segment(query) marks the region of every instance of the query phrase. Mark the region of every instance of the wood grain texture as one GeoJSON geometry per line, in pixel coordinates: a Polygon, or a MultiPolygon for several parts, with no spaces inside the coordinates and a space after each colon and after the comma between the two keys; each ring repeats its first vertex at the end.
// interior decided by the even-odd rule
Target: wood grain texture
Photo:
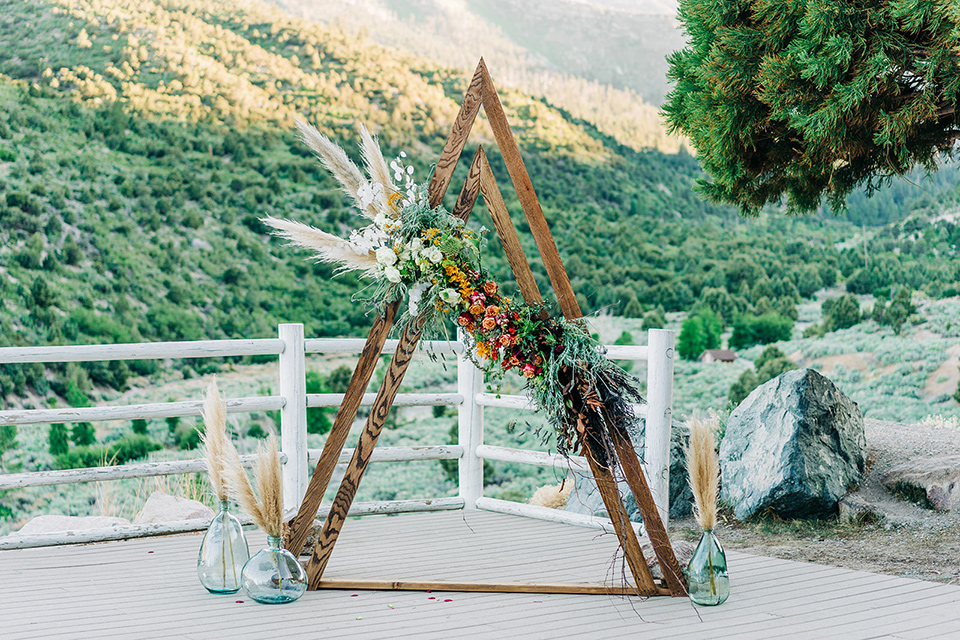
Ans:
{"type": "Polygon", "coordinates": [[[465,221],[469,216],[475,204],[477,198],[480,192],[480,184],[481,162],[484,157],[482,145],[480,145],[476,152],[469,168],[468,173],[452,213],[453,216],[465,221]]]}
{"type": "Polygon", "coordinates": [[[318,587],[322,589],[418,591],[459,592],[516,593],[569,594],[592,595],[613,595],[622,596],[635,595],[635,591],[630,587],[597,584],[575,583],[552,583],[488,582],[413,581],[367,580],[335,579],[319,581],[318,587]]]}
{"type": "Polygon", "coordinates": [[[494,84],[482,59],[478,68],[483,77],[482,90],[484,111],[492,129],[528,223],[561,308],[567,319],[578,319],[582,314],[571,284],[562,264],[556,245],[545,218],[517,144],[508,122],[494,84]]]}
{"type": "Polygon", "coordinates": [[[404,328],[397,351],[391,361],[352,458],[345,472],[338,491],[321,531],[314,551],[306,567],[310,590],[316,589],[328,562],[371,457],[405,373],[414,356],[417,343],[421,336],[426,314],[422,314],[404,328]]]}
{"type": "Polygon", "coordinates": [[[643,518],[644,526],[662,570],[664,580],[671,595],[679,597],[687,595],[683,581],[681,568],[676,558],[666,530],[660,517],[636,453],[629,439],[621,428],[610,424],[610,431],[613,438],[615,449],[626,479],[643,518]]]}
{"type": "Polygon", "coordinates": [[[524,252],[515,228],[485,154],[481,148],[478,152],[480,168],[480,188],[507,258],[515,277],[523,299],[530,306],[542,305],[543,299],[524,252]]]}
{"type": "Polygon", "coordinates": [[[613,524],[628,566],[634,578],[638,595],[648,596],[659,595],[660,591],[653,579],[635,532],[632,527],[618,491],[616,482],[609,469],[600,465],[595,459],[588,447],[584,447],[584,452],[610,518],[613,524]]]}
{"type": "Polygon", "coordinates": [[[481,102],[481,92],[484,81],[484,68],[482,58],[461,103],[460,110],[455,120],[450,134],[438,160],[434,174],[428,189],[429,201],[432,207],[437,207],[441,203],[446,192],[458,161],[480,108],[481,102]]]}
{"type": "Polygon", "coordinates": [[[366,342],[322,451],[321,456],[309,483],[302,503],[295,518],[289,523],[286,539],[286,548],[295,555],[299,555],[319,508],[364,395],[377,364],[385,341],[393,325],[400,302],[388,305],[384,315],[378,315],[371,328],[366,342]]]}

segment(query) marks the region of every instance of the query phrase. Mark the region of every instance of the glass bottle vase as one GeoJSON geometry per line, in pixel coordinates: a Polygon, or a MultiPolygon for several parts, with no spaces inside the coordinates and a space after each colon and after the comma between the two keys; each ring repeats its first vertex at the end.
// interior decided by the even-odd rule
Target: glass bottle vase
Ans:
{"type": "Polygon", "coordinates": [[[212,593],[230,594],[239,591],[241,584],[241,570],[249,558],[249,550],[241,524],[229,511],[229,503],[223,499],[220,503],[219,511],[214,517],[207,530],[200,547],[197,569],[199,580],[204,587],[212,593]]]}
{"type": "Polygon", "coordinates": [[[245,592],[257,602],[268,604],[280,604],[295,601],[307,590],[307,579],[305,571],[294,555],[281,547],[282,538],[268,535],[268,548],[261,550],[248,560],[242,571],[241,583],[245,592]]]}
{"type": "Polygon", "coordinates": [[[701,539],[692,556],[687,568],[688,590],[689,596],[694,603],[708,606],[721,604],[729,597],[729,582],[725,554],[723,548],[711,529],[704,529],[701,539]]]}

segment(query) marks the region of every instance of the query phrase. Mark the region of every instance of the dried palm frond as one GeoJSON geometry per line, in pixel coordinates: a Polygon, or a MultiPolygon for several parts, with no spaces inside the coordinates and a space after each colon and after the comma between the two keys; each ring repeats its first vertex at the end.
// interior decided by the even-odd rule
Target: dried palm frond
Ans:
{"type": "Polygon", "coordinates": [[[392,212],[389,203],[389,196],[396,190],[391,178],[390,173],[378,142],[362,123],[360,127],[361,135],[361,151],[369,175],[371,180],[382,187],[377,193],[376,207],[387,216],[392,212]]]}
{"type": "Polygon", "coordinates": [[[372,205],[366,207],[362,204],[359,194],[360,188],[368,182],[360,170],[347,155],[343,149],[312,126],[298,119],[296,123],[304,141],[315,153],[324,167],[329,170],[342,186],[344,192],[356,202],[358,207],[364,215],[372,219],[376,216],[377,212],[372,205]]]}
{"type": "Polygon", "coordinates": [[[272,434],[265,443],[258,446],[258,457],[255,469],[255,477],[256,493],[238,458],[228,467],[230,491],[241,508],[249,514],[257,525],[269,536],[280,537],[283,531],[283,503],[281,466],[276,439],[272,434]]]}
{"type": "Polygon", "coordinates": [[[275,229],[292,244],[316,251],[315,257],[323,261],[337,263],[345,270],[357,270],[375,273],[377,262],[375,256],[368,251],[364,252],[348,241],[344,239],[311,226],[298,222],[270,217],[260,219],[265,224],[275,229]]]}
{"type": "Polygon", "coordinates": [[[205,429],[200,435],[202,446],[211,487],[222,502],[229,498],[228,484],[225,474],[225,466],[231,457],[230,452],[236,457],[235,448],[226,433],[226,404],[218,389],[216,378],[214,378],[206,389],[202,411],[205,429]]]}
{"type": "Polygon", "coordinates": [[[713,529],[716,523],[720,470],[714,435],[719,422],[714,418],[704,420],[694,415],[687,423],[690,431],[690,437],[686,452],[686,458],[690,485],[694,496],[695,516],[702,529],[713,529]]]}

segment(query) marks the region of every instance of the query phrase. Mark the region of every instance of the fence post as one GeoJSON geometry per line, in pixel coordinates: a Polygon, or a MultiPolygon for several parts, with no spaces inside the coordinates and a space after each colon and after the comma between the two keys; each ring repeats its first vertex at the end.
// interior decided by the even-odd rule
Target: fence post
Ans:
{"type": "Polygon", "coordinates": [[[652,328],[648,333],[647,404],[645,439],[644,465],[653,498],[665,527],[669,525],[669,483],[674,353],[674,331],[652,328]]]}
{"type": "Polygon", "coordinates": [[[283,483],[284,509],[298,508],[306,491],[308,476],[305,365],[304,336],[303,324],[279,324],[279,337],[284,343],[284,348],[279,357],[279,391],[284,403],[280,413],[281,448],[288,458],[283,468],[283,483]]]}
{"type": "MultiPolygon", "coordinates": [[[[464,500],[464,509],[476,509],[477,499],[483,497],[483,460],[476,455],[477,447],[483,443],[483,408],[476,403],[476,396],[483,390],[483,374],[463,352],[458,356],[458,393],[464,398],[458,410],[458,442],[463,448],[463,454],[458,463],[459,496],[464,500]]],[[[467,349],[462,332],[459,341],[467,349]]]]}

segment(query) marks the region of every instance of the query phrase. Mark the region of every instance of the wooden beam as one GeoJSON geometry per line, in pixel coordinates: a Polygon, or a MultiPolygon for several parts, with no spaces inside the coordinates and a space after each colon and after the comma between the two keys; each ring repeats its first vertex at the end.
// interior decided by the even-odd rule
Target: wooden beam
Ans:
{"type": "Polygon", "coordinates": [[[672,596],[686,596],[687,592],[684,584],[682,570],[677,560],[664,525],[655,504],[638,458],[631,442],[621,427],[610,425],[609,429],[613,438],[615,449],[626,479],[643,518],[643,523],[662,571],[667,588],[672,596]]]}
{"type": "Polygon", "coordinates": [[[610,585],[583,583],[521,583],[418,581],[363,580],[343,579],[329,579],[318,582],[318,589],[369,590],[391,590],[453,592],[529,593],[554,594],[608,595],[624,596],[637,594],[636,590],[630,585],[610,585]]]}
{"type": "MultiPolygon", "coordinates": [[[[394,322],[400,301],[389,305],[384,318],[379,316],[372,327],[360,359],[348,386],[343,405],[338,413],[297,515],[290,523],[287,535],[287,548],[295,555],[299,555],[314,520],[356,414],[357,409],[374,371],[385,341],[394,322]]],[[[428,189],[431,208],[439,206],[447,190],[451,177],[475,119],[479,111],[483,74],[479,64],[439,160],[428,189]]],[[[467,219],[472,208],[472,202],[465,212],[460,212],[461,219],[467,219]]]]}
{"type": "Polygon", "coordinates": [[[392,359],[352,458],[345,472],[336,496],[322,528],[312,555],[306,567],[309,588],[313,590],[317,588],[347,516],[388,414],[408,367],[414,356],[417,343],[420,338],[426,314],[422,314],[406,327],[401,336],[397,350],[392,359]]]}
{"type": "Polygon", "coordinates": [[[477,150],[471,163],[467,176],[452,213],[452,216],[465,220],[469,217],[480,191],[480,187],[481,159],[484,158],[482,144],[477,150]]]}
{"type": "Polygon", "coordinates": [[[484,82],[484,72],[482,58],[461,103],[460,110],[455,120],[450,134],[436,166],[435,172],[428,189],[429,200],[433,208],[441,203],[449,185],[453,173],[475,120],[478,114],[482,98],[482,86],[484,82]]]}
{"type": "Polygon", "coordinates": [[[637,594],[644,596],[659,595],[659,589],[655,583],[645,560],[641,546],[631,525],[617,488],[617,484],[609,469],[600,465],[593,456],[589,446],[583,446],[584,452],[606,508],[619,540],[628,566],[635,580],[637,594]]]}
{"type": "Polygon", "coordinates": [[[478,152],[480,169],[479,182],[481,191],[507,258],[525,302],[530,305],[541,305],[543,300],[502,196],[482,147],[478,152]]]}
{"type": "Polygon", "coordinates": [[[561,308],[567,319],[575,319],[583,316],[568,277],[564,269],[556,246],[525,166],[518,146],[511,130],[495,87],[482,58],[477,69],[482,75],[482,98],[484,110],[494,134],[528,223],[561,308]]]}
{"type": "Polygon", "coordinates": [[[319,508],[346,441],[367,387],[377,364],[385,341],[392,327],[400,302],[395,302],[388,306],[384,315],[378,315],[371,328],[341,405],[323,448],[321,455],[307,488],[304,498],[296,516],[290,521],[287,533],[286,547],[295,557],[299,555],[319,508]]]}

